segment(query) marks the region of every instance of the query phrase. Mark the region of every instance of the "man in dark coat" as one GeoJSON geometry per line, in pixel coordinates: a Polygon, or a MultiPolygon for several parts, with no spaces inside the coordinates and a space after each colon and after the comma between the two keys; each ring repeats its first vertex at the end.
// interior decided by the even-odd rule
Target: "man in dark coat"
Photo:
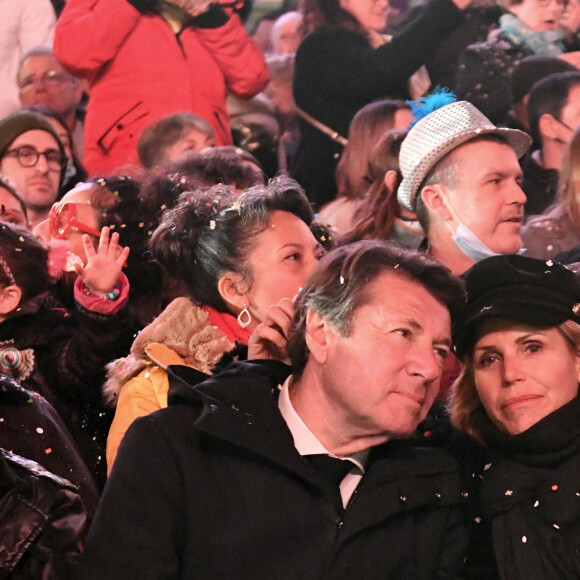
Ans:
{"type": "MultiPolygon", "coordinates": [[[[297,299],[287,345],[293,372],[288,379],[286,366],[272,361],[236,363],[192,389],[185,381],[195,382],[195,370],[175,366],[168,408],[135,421],[123,441],[92,528],[80,579],[153,578],[383,579],[457,577],[462,566],[465,543],[461,486],[455,462],[442,450],[417,448],[410,439],[436,397],[444,359],[450,354],[450,311],[463,297],[462,285],[447,269],[427,256],[395,249],[382,242],[364,241],[334,250],[324,257],[297,299]]],[[[262,345],[278,332],[274,344],[284,348],[287,342],[279,333],[288,327],[291,302],[281,302],[255,332],[249,355],[272,353],[262,345]]]]}

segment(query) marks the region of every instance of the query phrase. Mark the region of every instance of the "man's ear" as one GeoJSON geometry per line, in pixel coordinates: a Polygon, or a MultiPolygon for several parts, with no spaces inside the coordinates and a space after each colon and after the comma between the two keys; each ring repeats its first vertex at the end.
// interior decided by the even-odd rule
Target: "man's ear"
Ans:
{"type": "Polygon", "coordinates": [[[441,221],[448,221],[452,219],[452,216],[445,201],[443,192],[440,185],[428,185],[423,187],[419,195],[421,195],[423,202],[428,210],[437,216],[441,221]]]}
{"type": "Polygon", "coordinates": [[[551,114],[545,113],[540,116],[538,120],[538,131],[541,138],[546,138],[559,140],[562,128],[557,120],[551,114]]]}
{"type": "Polygon", "coordinates": [[[0,316],[6,316],[17,308],[22,298],[22,290],[16,285],[11,285],[5,287],[0,290],[0,316]]]}
{"type": "Polygon", "coordinates": [[[306,316],[305,340],[311,357],[320,364],[324,364],[328,360],[329,347],[336,333],[324,319],[317,313],[310,309],[306,316]]]}
{"type": "Polygon", "coordinates": [[[243,280],[241,275],[234,272],[227,272],[220,277],[217,284],[220,295],[232,313],[238,314],[244,307],[247,303],[245,292],[247,291],[247,286],[243,280]]]}

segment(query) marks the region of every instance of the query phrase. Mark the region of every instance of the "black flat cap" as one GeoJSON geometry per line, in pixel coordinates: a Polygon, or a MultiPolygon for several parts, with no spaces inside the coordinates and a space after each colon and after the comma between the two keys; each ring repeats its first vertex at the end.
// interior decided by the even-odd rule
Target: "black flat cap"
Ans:
{"type": "Polygon", "coordinates": [[[461,358],[472,349],[478,338],[478,329],[483,322],[492,318],[504,318],[539,328],[547,328],[557,326],[569,319],[580,323],[580,281],[574,273],[561,264],[550,261],[544,261],[518,255],[502,255],[484,259],[473,266],[463,275],[466,285],[467,295],[466,302],[453,324],[453,338],[457,356],[461,358]]]}

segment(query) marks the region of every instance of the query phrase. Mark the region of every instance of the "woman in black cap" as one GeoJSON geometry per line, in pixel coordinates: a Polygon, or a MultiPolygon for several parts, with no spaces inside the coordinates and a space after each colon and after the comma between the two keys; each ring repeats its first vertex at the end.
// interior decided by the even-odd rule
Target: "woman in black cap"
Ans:
{"type": "Polygon", "coordinates": [[[469,476],[473,483],[472,543],[467,565],[469,578],[547,579],[580,577],[580,403],[578,395],[580,376],[580,281],[562,265],[515,255],[502,255],[481,261],[466,272],[467,302],[454,330],[454,339],[458,356],[463,359],[466,367],[451,391],[450,407],[452,423],[484,445],[483,460],[480,469],[473,469],[469,476]]]}

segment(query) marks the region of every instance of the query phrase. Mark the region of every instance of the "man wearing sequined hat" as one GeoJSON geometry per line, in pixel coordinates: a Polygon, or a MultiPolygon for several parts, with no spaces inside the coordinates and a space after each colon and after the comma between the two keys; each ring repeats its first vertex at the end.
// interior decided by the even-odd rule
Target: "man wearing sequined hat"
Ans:
{"type": "Polygon", "coordinates": [[[518,160],[531,145],[531,138],[523,131],[496,127],[477,108],[465,101],[458,101],[445,106],[427,115],[413,126],[401,147],[400,163],[403,179],[398,191],[398,201],[405,208],[416,213],[427,236],[426,250],[434,257],[450,268],[458,276],[481,259],[494,255],[516,253],[521,249],[520,231],[523,223],[525,196],[521,188],[522,174],[518,160]]]}

